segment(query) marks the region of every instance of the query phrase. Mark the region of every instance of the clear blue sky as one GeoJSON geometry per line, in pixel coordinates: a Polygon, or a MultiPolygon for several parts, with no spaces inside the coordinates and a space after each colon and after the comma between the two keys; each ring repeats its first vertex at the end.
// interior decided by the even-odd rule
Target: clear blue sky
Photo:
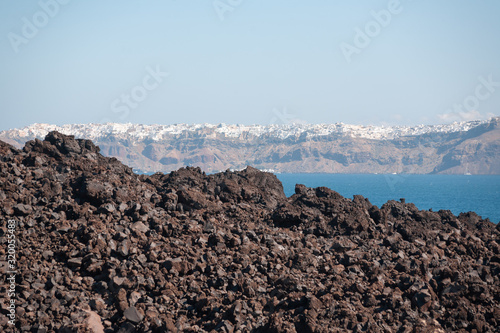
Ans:
{"type": "Polygon", "coordinates": [[[464,119],[486,118],[500,113],[500,0],[400,1],[398,6],[394,1],[270,0],[220,0],[215,1],[161,0],[138,1],[122,0],[64,0],[20,1],[0,0],[0,130],[22,127],[37,122],[57,124],[103,122],[161,123],[218,123],[263,124],[297,121],[310,123],[395,124],[409,125],[443,123],[464,119]],[[378,22],[373,12],[379,13],[378,22]]]}

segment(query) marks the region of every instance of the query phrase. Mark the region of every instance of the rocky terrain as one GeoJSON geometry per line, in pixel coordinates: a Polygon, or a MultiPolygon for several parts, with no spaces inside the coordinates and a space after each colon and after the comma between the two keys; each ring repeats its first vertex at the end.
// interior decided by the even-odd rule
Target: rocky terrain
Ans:
{"type": "Polygon", "coordinates": [[[80,138],[93,140],[100,148],[103,155],[117,158],[123,163],[143,173],[168,172],[187,166],[199,166],[204,171],[210,173],[228,169],[242,169],[248,165],[264,170],[291,173],[404,173],[423,174],[434,173],[457,174],[500,174],[500,116],[486,121],[476,121],[439,125],[409,127],[405,126],[386,127],[349,125],[340,123],[310,125],[300,124],[260,126],[199,124],[195,125],[83,124],[58,126],[45,124],[35,124],[25,128],[0,132],[0,139],[22,149],[27,140],[43,139],[48,132],[54,130],[80,138]]]}
{"type": "Polygon", "coordinates": [[[294,196],[287,198],[280,183],[274,175],[249,167],[242,171],[207,175],[198,168],[182,168],[169,174],[137,175],[116,159],[104,157],[92,142],[52,132],[43,140],[28,141],[22,151],[0,141],[0,258],[2,272],[6,271],[8,220],[16,220],[17,258],[15,328],[8,324],[7,283],[1,285],[0,327],[6,332],[364,332],[497,332],[500,324],[500,227],[471,212],[457,216],[448,211],[422,211],[404,200],[387,202],[380,209],[361,196],[348,199],[327,188],[309,188],[297,184],[294,196]]]}

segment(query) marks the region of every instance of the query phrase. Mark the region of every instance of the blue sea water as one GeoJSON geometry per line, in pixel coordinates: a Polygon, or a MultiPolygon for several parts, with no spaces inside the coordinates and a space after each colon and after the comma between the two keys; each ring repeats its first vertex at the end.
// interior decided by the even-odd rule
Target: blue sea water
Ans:
{"type": "Polygon", "coordinates": [[[303,184],[309,187],[326,186],[346,197],[351,199],[353,195],[359,194],[369,199],[371,203],[379,207],[389,200],[398,200],[405,197],[407,203],[414,203],[418,208],[427,210],[431,208],[435,211],[442,209],[452,211],[456,216],[461,212],[473,211],[484,218],[488,218],[495,223],[500,222],[500,175],[422,175],[344,174],[275,174],[283,184],[285,192],[287,196],[294,194],[295,184],[303,184]]]}

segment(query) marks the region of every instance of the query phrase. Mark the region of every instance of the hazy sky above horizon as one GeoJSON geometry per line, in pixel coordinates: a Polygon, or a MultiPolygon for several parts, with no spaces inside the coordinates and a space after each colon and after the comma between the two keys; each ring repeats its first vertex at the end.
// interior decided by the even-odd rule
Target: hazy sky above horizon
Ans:
{"type": "Polygon", "coordinates": [[[497,0],[397,1],[367,1],[229,0],[185,1],[179,0],[122,1],[71,0],[12,1],[0,0],[0,97],[1,130],[23,127],[36,122],[52,124],[118,122],[173,124],[178,123],[222,123],[257,124],[300,122],[306,123],[395,124],[406,125],[447,123],[460,120],[483,119],[500,115],[500,4],[497,0]]]}

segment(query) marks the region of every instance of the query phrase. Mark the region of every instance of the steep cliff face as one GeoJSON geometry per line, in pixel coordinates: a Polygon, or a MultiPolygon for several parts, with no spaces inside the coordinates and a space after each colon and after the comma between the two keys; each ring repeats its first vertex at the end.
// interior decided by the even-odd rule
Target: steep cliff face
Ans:
{"type": "MultiPolygon", "coordinates": [[[[16,238],[15,286],[16,324],[10,327],[7,306],[0,309],[0,325],[5,332],[170,332],[457,332],[497,332],[500,325],[500,227],[471,212],[456,216],[448,211],[422,211],[410,203],[390,201],[378,208],[359,195],[349,199],[326,187],[312,188],[297,184],[294,196],[287,198],[277,176],[249,167],[241,171],[207,175],[199,168],[182,168],[168,174],[138,175],[114,158],[103,157],[92,142],[52,132],[43,140],[29,141],[21,151],[0,141],[0,220],[13,222],[0,225],[0,262],[5,268],[10,230],[16,238]]],[[[341,163],[351,163],[343,157],[332,156],[341,163]]],[[[4,283],[0,290],[5,295],[7,287],[4,283]]]]}
{"type": "Polygon", "coordinates": [[[465,173],[478,174],[500,174],[500,118],[496,118],[489,123],[467,132],[463,140],[458,143],[446,152],[442,159],[442,163],[436,167],[435,172],[452,174],[456,173],[461,174],[465,173]]]}
{"type": "MultiPolygon", "coordinates": [[[[356,127],[345,125],[293,125],[278,127],[259,127],[200,125],[185,126],[177,125],[168,126],[122,125],[118,124],[104,125],[69,125],[63,128],[63,132],[85,138],[92,138],[100,147],[104,156],[112,156],[141,172],[169,172],[184,166],[198,166],[206,172],[216,172],[230,168],[241,169],[250,164],[260,169],[271,169],[277,172],[372,173],[403,173],[500,174],[500,118],[494,118],[487,122],[467,123],[437,127],[395,128],[356,127]]],[[[20,147],[27,140],[47,134],[43,127],[37,131],[31,129],[0,132],[0,139],[20,147]]]]}

